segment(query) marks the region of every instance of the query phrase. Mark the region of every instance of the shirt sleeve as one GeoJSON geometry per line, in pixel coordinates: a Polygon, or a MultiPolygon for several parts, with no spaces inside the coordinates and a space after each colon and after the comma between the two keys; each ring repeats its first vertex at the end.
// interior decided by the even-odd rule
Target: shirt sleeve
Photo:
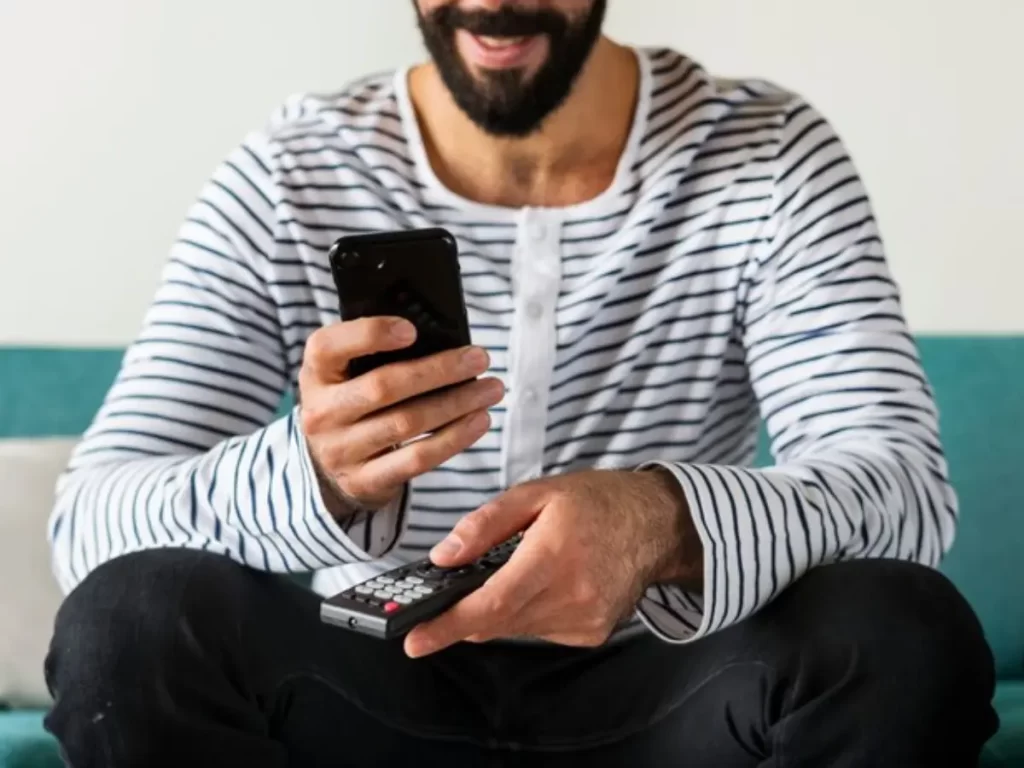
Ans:
{"type": "Polygon", "coordinates": [[[662,585],[651,588],[638,606],[642,619],[660,638],[676,642],[691,641],[736,623],[755,613],[814,566],[857,558],[896,558],[935,567],[953,542],[958,515],[957,499],[949,484],[932,393],[907,326],[865,188],[839,138],[821,115],[803,103],[789,109],[778,154],[775,199],[764,242],[746,280],[741,329],[749,374],[771,442],[775,466],[759,470],[729,466],[664,463],[678,481],[687,500],[705,555],[703,592],[662,585]]]}
{"type": "Polygon", "coordinates": [[[395,546],[405,519],[404,499],[376,512],[356,514],[339,524],[326,510],[295,409],[280,416],[280,403],[291,384],[278,313],[267,289],[276,239],[275,190],[269,139],[257,134],[241,145],[217,169],[190,210],[171,252],[141,331],[128,350],[112,387],[60,479],[48,529],[56,577],[67,592],[104,561],[135,551],[161,547],[197,548],[222,553],[249,567],[275,572],[302,572],[379,557],[395,546]]]}

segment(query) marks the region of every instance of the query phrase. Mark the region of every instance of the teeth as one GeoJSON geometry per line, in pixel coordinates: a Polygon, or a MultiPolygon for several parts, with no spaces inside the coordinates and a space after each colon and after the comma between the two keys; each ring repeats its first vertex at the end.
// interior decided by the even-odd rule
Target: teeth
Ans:
{"type": "Polygon", "coordinates": [[[527,39],[525,36],[513,37],[501,37],[479,36],[479,41],[489,48],[501,49],[515,46],[520,44],[527,39]]]}

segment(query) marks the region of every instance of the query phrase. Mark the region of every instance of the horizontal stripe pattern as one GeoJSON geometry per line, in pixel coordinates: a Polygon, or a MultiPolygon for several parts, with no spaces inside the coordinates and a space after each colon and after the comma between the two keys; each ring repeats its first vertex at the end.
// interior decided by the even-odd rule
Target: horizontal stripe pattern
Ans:
{"type": "Polygon", "coordinates": [[[319,591],[337,591],[372,571],[377,557],[393,562],[423,555],[458,519],[536,467],[541,474],[661,465],[672,470],[687,498],[705,551],[705,586],[699,595],[668,585],[649,589],[637,617],[666,640],[686,642],[748,617],[815,565],[848,558],[897,557],[935,565],[951,544],[959,512],[946,473],[931,392],[909,335],[867,194],[840,139],[822,116],[799,98],[763,82],[717,82],[695,63],[669,50],[640,51],[643,79],[636,123],[613,187],[591,202],[561,210],[510,210],[463,201],[440,185],[428,166],[404,85],[405,73],[371,78],[329,97],[296,96],[220,165],[187,215],[140,333],[125,356],[117,378],[61,479],[49,530],[58,577],[67,591],[110,557],[145,548],[180,545],[220,552],[252,567],[279,572],[316,571],[319,591]],[[295,409],[280,416],[279,403],[295,389],[305,341],[312,331],[339,318],[325,250],[341,234],[427,226],[447,227],[458,240],[473,339],[491,352],[493,369],[510,389],[479,444],[413,483],[402,504],[337,524],[324,508],[295,409]],[[553,235],[556,275],[539,281],[525,244],[538,221],[553,235]],[[522,332],[522,285],[546,290],[549,322],[535,333],[522,332]],[[771,438],[776,467],[751,469],[761,417],[771,438]],[[531,408],[530,383],[543,382],[543,408],[531,408]]]}

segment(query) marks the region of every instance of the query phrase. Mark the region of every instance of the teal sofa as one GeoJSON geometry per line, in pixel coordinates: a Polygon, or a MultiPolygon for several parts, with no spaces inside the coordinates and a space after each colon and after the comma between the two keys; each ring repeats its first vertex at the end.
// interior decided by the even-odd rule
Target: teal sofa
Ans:
{"type": "MultiPolygon", "coordinates": [[[[997,659],[1000,680],[997,701],[1003,727],[986,749],[984,768],[1024,767],[1024,437],[1024,337],[922,337],[919,341],[925,365],[936,389],[952,476],[961,498],[962,520],[957,542],[943,569],[957,584],[977,610],[997,659]]],[[[87,424],[117,369],[121,353],[117,350],[0,349],[0,438],[79,434],[87,424]]],[[[0,768],[47,768],[61,765],[55,746],[41,729],[42,712],[11,710],[0,713],[0,768]]]]}

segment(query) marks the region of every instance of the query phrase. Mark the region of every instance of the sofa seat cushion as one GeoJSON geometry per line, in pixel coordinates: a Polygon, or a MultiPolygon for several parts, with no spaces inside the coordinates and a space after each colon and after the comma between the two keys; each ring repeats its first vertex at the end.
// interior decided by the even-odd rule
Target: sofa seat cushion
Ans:
{"type": "Polygon", "coordinates": [[[991,741],[987,747],[983,768],[1024,768],[1024,681],[1005,681],[999,684],[996,699],[996,705],[1001,721],[1000,731],[991,741]]]}
{"type": "Polygon", "coordinates": [[[0,768],[59,768],[63,765],[55,742],[42,728],[43,713],[36,711],[0,712],[0,768]]]}

